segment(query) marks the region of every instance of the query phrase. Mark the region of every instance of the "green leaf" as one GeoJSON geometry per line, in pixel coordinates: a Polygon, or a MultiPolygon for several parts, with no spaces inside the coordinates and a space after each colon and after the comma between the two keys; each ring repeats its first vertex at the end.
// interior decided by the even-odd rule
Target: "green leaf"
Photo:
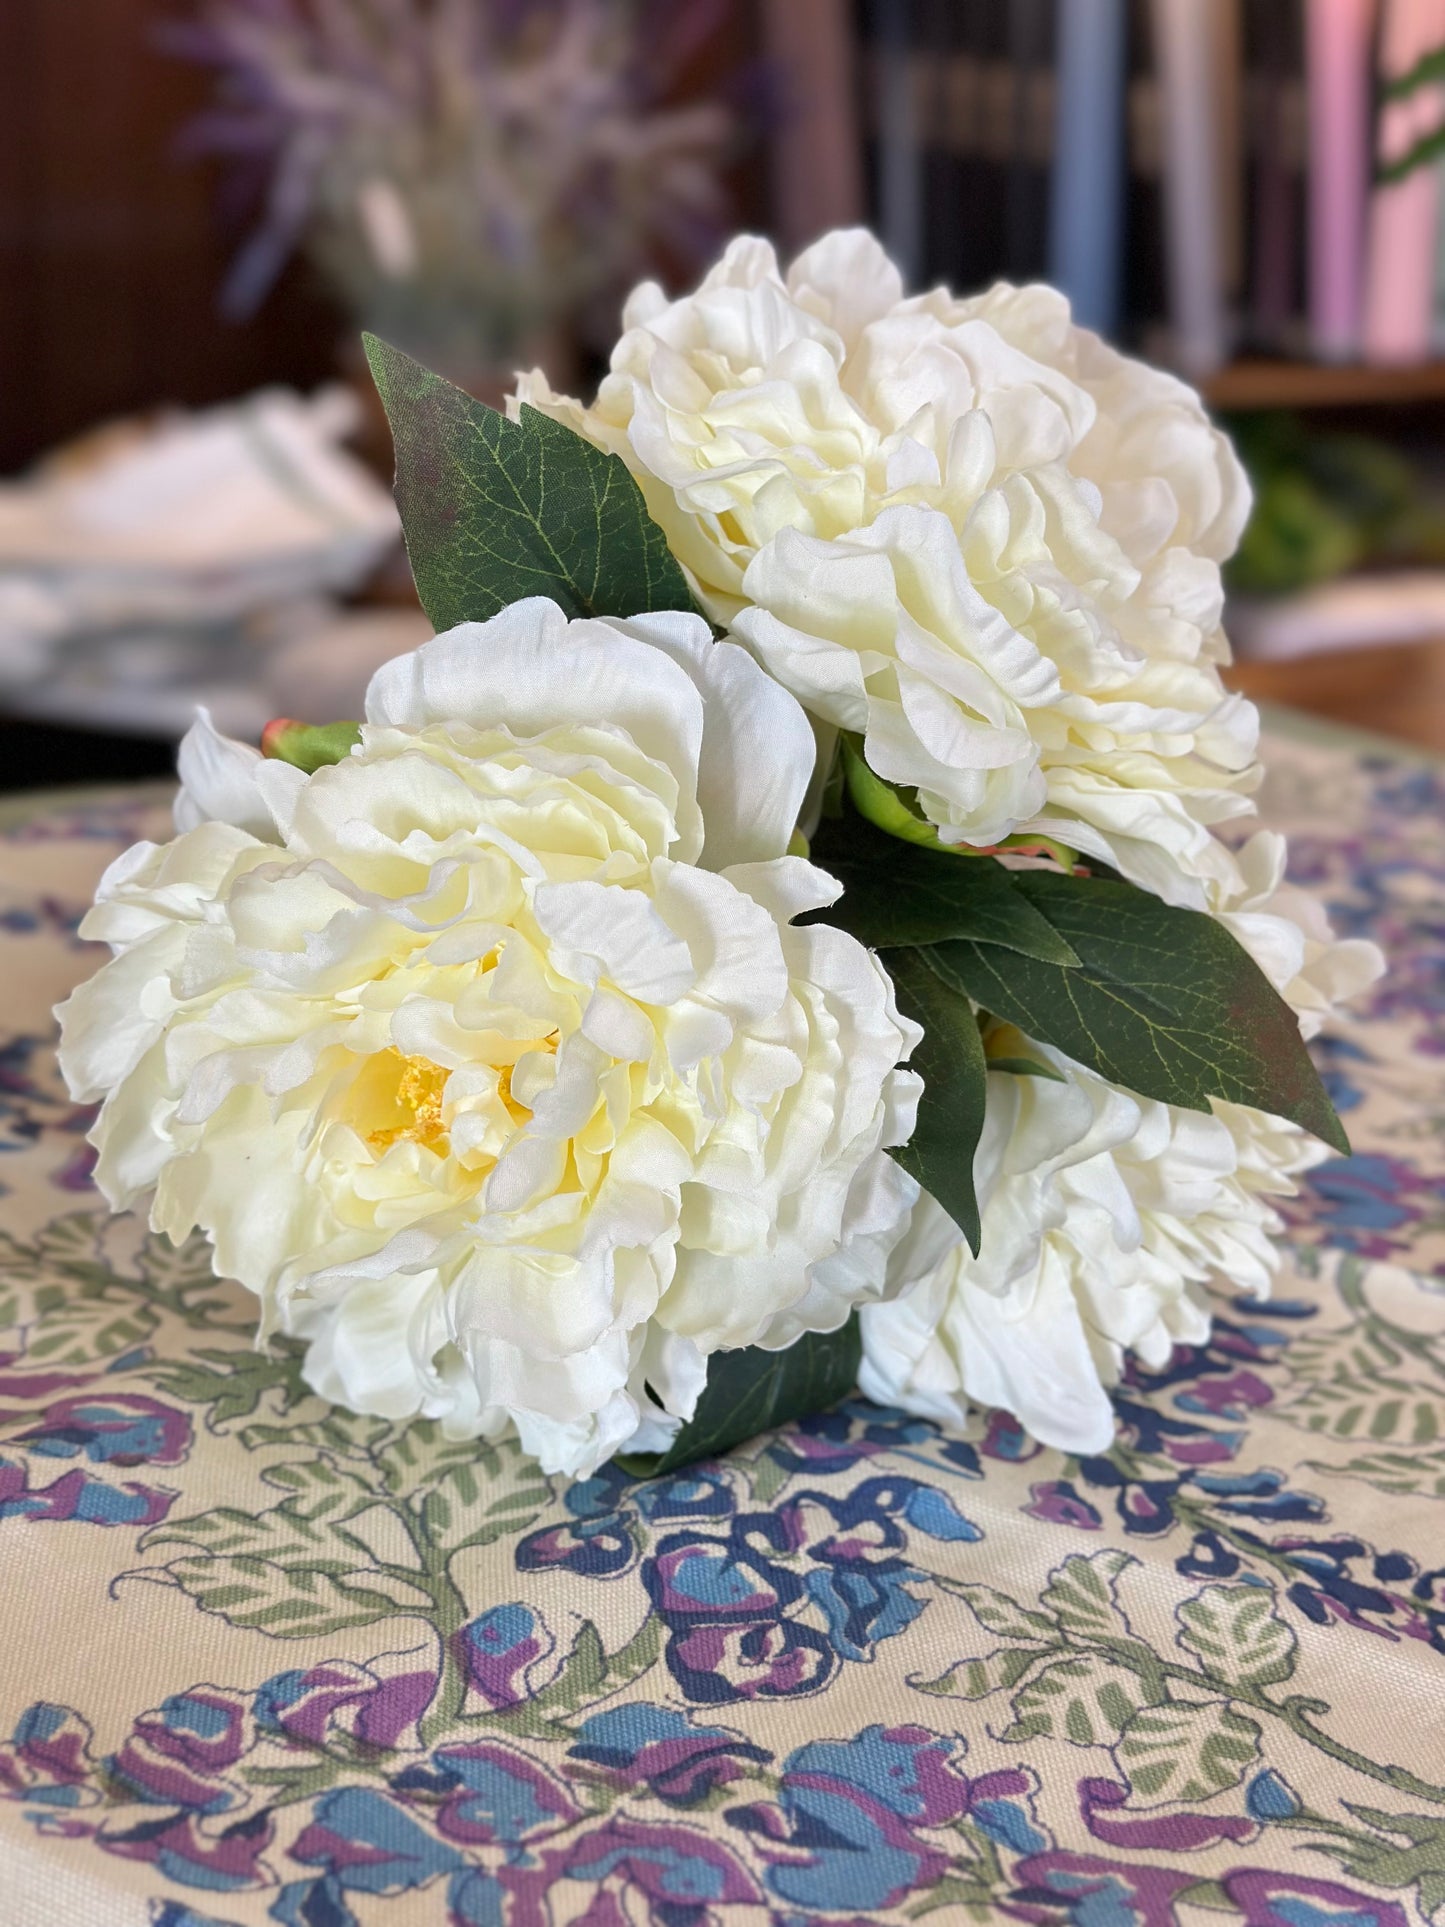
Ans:
{"type": "Polygon", "coordinates": [[[393,1596],[325,1570],[287,1570],[255,1555],[215,1556],[209,1554],[178,1559],[165,1570],[201,1610],[218,1615],[232,1625],[283,1638],[311,1638],[327,1636],[397,1615],[399,1608],[393,1596]]]}
{"type": "Polygon", "coordinates": [[[1360,1837],[1342,1842],[1321,1842],[1315,1850],[1332,1855],[1349,1875],[1388,1889],[1416,1886],[1422,1917],[1433,1921],[1445,1907],[1445,1819],[1432,1815],[1387,1812],[1345,1800],[1342,1804],[1354,1817],[1388,1838],[1360,1837]],[[1397,1845],[1400,1837],[1411,1843],[1405,1847],[1397,1845]]]}
{"type": "Polygon", "coordinates": [[[1238,1784],[1259,1754],[1259,1724],[1220,1700],[1203,1704],[1176,1702],[1142,1708],[1128,1720],[1113,1753],[1131,1788],[1131,1806],[1148,1807],[1177,1802],[1208,1799],[1220,1791],[1238,1784]]]}
{"type": "Polygon", "coordinates": [[[1062,1649],[1031,1646],[1002,1646],[985,1655],[956,1661],[933,1680],[910,1679],[909,1684],[914,1690],[934,1696],[975,1701],[996,1692],[1014,1689],[1034,1664],[1051,1653],[1057,1653],[1062,1649]]]}
{"type": "MultiPolygon", "coordinates": [[[[173,1359],[160,1359],[146,1367],[146,1376],[163,1392],[195,1404],[210,1406],[206,1424],[214,1431],[239,1419],[250,1418],[269,1397],[273,1408],[285,1412],[312,1396],[299,1371],[304,1348],[287,1341],[272,1339],[271,1349],[259,1351],[248,1348],[231,1351],[209,1348],[182,1352],[173,1359]]],[[[264,1443],[292,1442],[283,1428],[279,1439],[262,1439],[264,1443]]]]}
{"type": "Polygon", "coordinates": [[[1212,1879],[1198,1881],[1184,1889],[1177,1891],[1173,1897],[1176,1904],[1183,1903],[1199,1908],[1229,1914],[1233,1919],[1238,1920],[1238,1909],[1221,1882],[1212,1879]]]}
{"type": "Polygon", "coordinates": [[[1198,1656],[1210,1678],[1231,1687],[1256,1688],[1285,1681],[1295,1673],[1297,1637],[1276,1613],[1272,1590],[1253,1585],[1209,1586],[1180,1606],[1178,1644],[1198,1656]]]}
{"type": "Polygon", "coordinates": [[[907,1918],[921,1920],[945,1908],[949,1909],[949,1919],[956,1921],[966,1917],[978,1922],[986,1922],[997,1918],[995,1889],[984,1873],[980,1873],[977,1877],[971,1878],[950,1874],[926,1890],[925,1896],[911,1907],[907,1918]]]}
{"type": "Polygon", "coordinates": [[[360,740],[360,724],[351,720],[321,725],[308,725],[289,718],[278,718],[269,723],[263,732],[261,746],[263,755],[270,759],[284,761],[311,775],[319,768],[342,761],[360,740]]]}
{"type": "Polygon", "coordinates": [[[661,1622],[656,1614],[649,1613],[636,1633],[621,1646],[609,1654],[593,1621],[583,1620],[558,1674],[539,1692],[487,1716],[488,1722],[524,1739],[556,1738],[570,1730],[569,1718],[604,1701],[646,1674],[656,1663],[662,1647],[661,1622]]]}
{"type": "Polygon", "coordinates": [[[1033,1077],[1048,1081],[1066,1082],[1064,1075],[1051,1065],[1042,1061],[1025,1057],[999,1056],[988,1054],[985,1068],[990,1072],[1033,1077]]]}
{"type": "Polygon", "coordinates": [[[1073,1554],[1053,1571],[1039,1602],[1066,1634],[1080,1639],[1128,1636],[1130,1628],[1115,1598],[1115,1583],[1122,1572],[1137,1563],[1131,1555],[1116,1549],[1107,1549],[1093,1555],[1073,1554]]]}
{"type": "Polygon", "coordinates": [[[449,1555],[468,1547],[480,1547],[529,1528],[552,1497],[551,1488],[540,1475],[523,1470],[521,1485],[499,1484],[482,1465],[463,1459],[450,1463],[428,1484],[421,1508],[422,1527],[429,1538],[449,1555]]]}
{"type": "Polygon", "coordinates": [[[210,1555],[256,1556],[284,1571],[326,1571],[338,1576],[356,1568],[359,1555],[355,1538],[342,1530],[346,1523],[375,1504],[377,1497],[363,1473],[319,1458],[269,1467],[262,1476],[267,1484],[290,1494],[280,1504],[256,1512],[226,1505],[202,1513],[169,1517],[149,1530],[140,1542],[145,1551],[160,1545],[180,1544],[210,1555]]]}
{"type": "Polygon", "coordinates": [[[1443,1413],[1438,1396],[1419,1386],[1341,1373],[1326,1383],[1310,1386],[1291,1402],[1283,1415],[1303,1429],[1347,1440],[1396,1441],[1423,1446],[1440,1437],[1443,1413]]]}
{"type": "Polygon", "coordinates": [[[1081,966],[1068,970],[987,942],[952,941],[932,947],[929,960],[949,981],[990,1011],[1120,1086],[1183,1108],[1208,1111],[1211,1097],[1239,1102],[1294,1121],[1345,1154],[1349,1143],[1301,1039],[1296,1017],[1224,925],[1202,913],[1179,909],[1125,883],[1027,870],[1013,873],[1013,884],[1077,951],[1081,966]]]}
{"type": "Polygon", "coordinates": [[[393,434],[396,452],[396,495],[415,581],[426,613],[438,631],[489,618],[521,597],[548,595],[571,617],[616,616],[695,608],[686,578],[647,512],[641,492],[620,457],[607,454],[533,408],[523,406],[517,424],[477,401],[395,348],[368,333],[363,343],[393,434]]]}
{"type": "Polygon", "coordinates": [[[1055,1620],[982,1583],[954,1581],[939,1575],[938,1582],[944,1591],[964,1602],[973,1616],[986,1631],[1003,1641],[1031,1641],[1051,1645],[1058,1644],[1059,1630],[1055,1620]]]}
{"type": "Polygon", "coordinates": [[[1015,886],[1015,874],[990,857],[904,843],[851,812],[836,820],[823,822],[811,845],[811,860],[843,882],[845,895],[836,903],[799,920],[837,924],[868,946],[884,950],[964,937],[1001,946],[1064,967],[1079,963],[1072,946],[1015,886]]]}
{"type": "Polygon", "coordinates": [[[1339,1464],[1319,1460],[1306,1462],[1310,1471],[1328,1476],[1356,1478],[1388,1494],[1400,1496],[1415,1495],[1445,1500],[1445,1448],[1424,1452],[1381,1451],[1369,1453],[1339,1464]]]}
{"type": "Polygon", "coordinates": [[[714,1353],[709,1361],[707,1381],[692,1420],[683,1426],[669,1449],[663,1454],[623,1454],[615,1461],[632,1476],[653,1477],[707,1457],[717,1456],[769,1429],[836,1404],[853,1390],[861,1358],[861,1339],[856,1315],[832,1333],[807,1333],[782,1351],[768,1351],[754,1347],[714,1353]]]}
{"type": "Polygon", "coordinates": [[[566,1659],[555,1678],[530,1699],[531,1709],[542,1714],[574,1713],[618,1691],[646,1673],[657,1660],[662,1646],[661,1628],[657,1615],[649,1613],[636,1633],[615,1651],[608,1653],[594,1623],[584,1619],[566,1659]]]}
{"type": "Polygon", "coordinates": [[[931,951],[906,949],[890,953],[889,962],[899,1009],[923,1027],[924,1036],[909,1062],[924,1078],[914,1133],[907,1144],[893,1150],[892,1155],[952,1217],[975,1254],[979,1251],[981,1224],[974,1180],[974,1157],[983,1125],[987,1091],[987,1067],[976,1018],[968,999],[950,986],[930,965],[931,951]]]}
{"type": "Polygon", "coordinates": [[[1061,1659],[1043,1668],[1013,1695],[1011,1705],[1015,1722],[997,1736],[1003,1741],[1020,1742],[1045,1737],[1055,1737],[1083,1746],[1115,1744],[1132,1718],[1147,1701],[1140,1677],[1128,1668],[1110,1662],[1095,1653],[1061,1659]]]}

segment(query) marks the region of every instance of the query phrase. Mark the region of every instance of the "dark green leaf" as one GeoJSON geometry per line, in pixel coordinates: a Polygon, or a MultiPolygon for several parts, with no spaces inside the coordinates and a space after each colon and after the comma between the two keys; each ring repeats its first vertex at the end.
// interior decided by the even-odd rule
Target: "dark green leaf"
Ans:
{"type": "Polygon", "coordinates": [[[1039,1078],[1048,1081],[1066,1082],[1064,1075],[1051,1065],[1041,1060],[1023,1057],[989,1055],[985,1064],[988,1071],[1039,1078]]]}
{"type": "Polygon", "coordinates": [[[704,1458],[717,1456],[765,1431],[832,1406],[853,1391],[861,1358],[861,1341],[856,1315],[834,1333],[807,1333],[783,1351],[767,1351],[753,1347],[714,1353],[709,1362],[707,1382],[692,1420],[685,1424],[665,1454],[619,1454],[617,1464],[636,1477],[652,1477],[704,1458]]]}
{"type": "Polygon", "coordinates": [[[901,948],[888,957],[899,1008],[924,1028],[924,1037],[909,1063],[924,1079],[916,1128],[908,1143],[891,1154],[948,1211],[976,1255],[982,1233],[972,1167],[986,1108],[987,1065],[975,1015],[967,997],[942,979],[930,964],[931,951],[901,948]]]}
{"type": "Polygon", "coordinates": [[[1201,913],[1175,908],[1127,884],[1034,871],[1014,873],[1014,884],[1070,943],[1083,961],[1077,969],[1063,969],[990,943],[955,941],[932,947],[929,960],[951,983],[995,1014],[1103,1076],[1146,1097],[1205,1111],[1211,1097],[1242,1103],[1294,1121],[1343,1153],[1349,1144],[1301,1039],[1296,1017],[1224,925],[1201,913]]]}
{"type": "Polygon", "coordinates": [[[396,455],[396,494],[415,580],[425,611],[439,632],[467,620],[485,620],[524,596],[548,595],[572,618],[694,609],[688,585],[625,464],[529,406],[515,424],[380,339],[366,334],[363,344],[393,432],[396,455]]]}
{"type": "Polygon", "coordinates": [[[883,832],[851,810],[837,820],[823,822],[811,846],[811,859],[845,885],[840,901],[799,921],[834,923],[873,948],[888,949],[964,937],[995,944],[1062,966],[1077,964],[1076,953],[1050,922],[1015,887],[1015,874],[992,858],[921,847],[883,832]]]}

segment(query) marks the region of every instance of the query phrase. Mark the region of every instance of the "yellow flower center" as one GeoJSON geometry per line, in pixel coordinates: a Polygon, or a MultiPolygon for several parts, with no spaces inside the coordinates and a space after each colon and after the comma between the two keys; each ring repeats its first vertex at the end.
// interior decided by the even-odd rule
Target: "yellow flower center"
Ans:
{"type": "Polygon", "coordinates": [[[399,1121],[374,1129],[367,1134],[367,1142],[373,1149],[384,1150],[403,1138],[436,1150],[448,1136],[442,1114],[442,1098],[449,1071],[423,1056],[404,1056],[393,1047],[382,1053],[383,1057],[395,1058],[401,1067],[394,1094],[394,1107],[402,1114],[399,1121]]]}

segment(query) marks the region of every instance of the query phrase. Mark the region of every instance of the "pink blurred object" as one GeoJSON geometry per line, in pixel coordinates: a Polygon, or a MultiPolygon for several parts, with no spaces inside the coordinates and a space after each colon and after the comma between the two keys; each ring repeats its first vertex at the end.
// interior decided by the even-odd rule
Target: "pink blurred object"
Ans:
{"type": "Polygon", "coordinates": [[[1324,359],[1347,360],[1359,354],[1365,254],[1365,220],[1371,163],[1369,154],[1371,49],[1376,0],[1309,0],[1306,19],[1309,104],[1309,241],[1310,317],[1315,350],[1324,359]]]}
{"type": "MultiPolygon", "coordinates": [[[[1363,339],[1366,360],[1379,363],[1404,364],[1426,360],[1431,350],[1439,180],[1436,167],[1420,166],[1402,180],[1377,187],[1371,199],[1363,339]]],[[[1385,0],[1380,55],[1381,78],[1391,81],[1409,72],[1424,55],[1445,45],[1445,0],[1385,0]]],[[[1383,165],[1401,159],[1423,137],[1439,126],[1445,110],[1445,91],[1436,86],[1421,86],[1403,99],[1386,101],[1380,115],[1377,156],[1383,165]]]]}

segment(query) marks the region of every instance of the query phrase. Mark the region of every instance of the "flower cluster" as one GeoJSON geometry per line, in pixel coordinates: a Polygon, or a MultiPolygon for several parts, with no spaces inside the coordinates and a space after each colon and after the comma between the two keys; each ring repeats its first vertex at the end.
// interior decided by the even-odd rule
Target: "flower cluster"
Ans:
{"type": "MultiPolygon", "coordinates": [[[[1274,1204],[1338,1126],[1298,1040],[1380,968],[1370,944],[1334,942],[1319,908],[1284,883],[1281,839],[1218,834],[1251,814],[1257,716],[1223,687],[1220,573],[1249,505],[1240,466],[1192,392],[1072,326],[1062,298],[1040,287],[909,299],[877,243],[858,233],[828,236],[783,275],[765,243],[743,239],[685,300],[640,288],[594,406],[567,401],[532,374],[504,423],[380,344],[371,351],[399,445],[398,488],[419,587],[443,634],[375,676],[359,727],[274,730],[262,756],[198,724],[183,747],[175,842],[139,845],[110,868],[84,930],[115,956],[63,1009],[62,1066],[77,1098],[99,1099],[97,1183],[177,1239],[201,1227],[221,1268],[260,1295],[264,1324],[304,1338],[311,1384],[361,1411],[436,1416],[461,1437],[515,1430],[546,1470],[588,1475],[615,1452],[669,1454],[702,1409],[714,1353],[852,1339],[865,1393],[951,1424],[970,1400],[1012,1410],[1042,1439],[1089,1454],[1106,1449],[1115,1423],[1107,1394],[1132,1352],[1151,1370],[1208,1333],[1201,1287],[1216,1275],[1261,1295],[1273,1271],[1274,1204]],[[1103,1015],[1063,1021],[1077,983],[1102,988],[1103,1015]],[[893,841],[926,865],[889,888],[893,841]]],[[[711,1414],[696,1449],[734,1443],[747,1417],[711,1414]]]]}
{"type": "Polygon", "coordinates": [[[98,1184],[117,1207],[153,1192],[152,1221],[178,1241],[201,1226],[221,1268],[262,1296],[267,1321],[308,1338],[311,1383],[342,1403],[397,1418],[421,1411],[464,1433],[494,1434],[510,1422],[548,1470],[589,1470],[621,1446],[663,1440],[695,1403],[709,1353],[723,1346],[786,1346],[804,1330],[831,1330],[879,1289],[919,1189],[885,1151],[909,1136],[920,1080],[899,1067],[917,1039],[878,960],[842,930],[791,922],[836,895],[832,881],[787,849],[813,766],[813,737],[795,701],[696,616],[569,624],[554,603],[538,598],[441,637],[377,673],[355,752],[311,775],[218,738],[203,721],[186,741],[176,841],[135,847],[107,871],[85,930],[117,954],[66,1006],[62,1064],[77,1095],[105,1098],[95,1132],[98,1184]],[[769,743],[768,766],[743,779],[752,738],[769,743]]]}

